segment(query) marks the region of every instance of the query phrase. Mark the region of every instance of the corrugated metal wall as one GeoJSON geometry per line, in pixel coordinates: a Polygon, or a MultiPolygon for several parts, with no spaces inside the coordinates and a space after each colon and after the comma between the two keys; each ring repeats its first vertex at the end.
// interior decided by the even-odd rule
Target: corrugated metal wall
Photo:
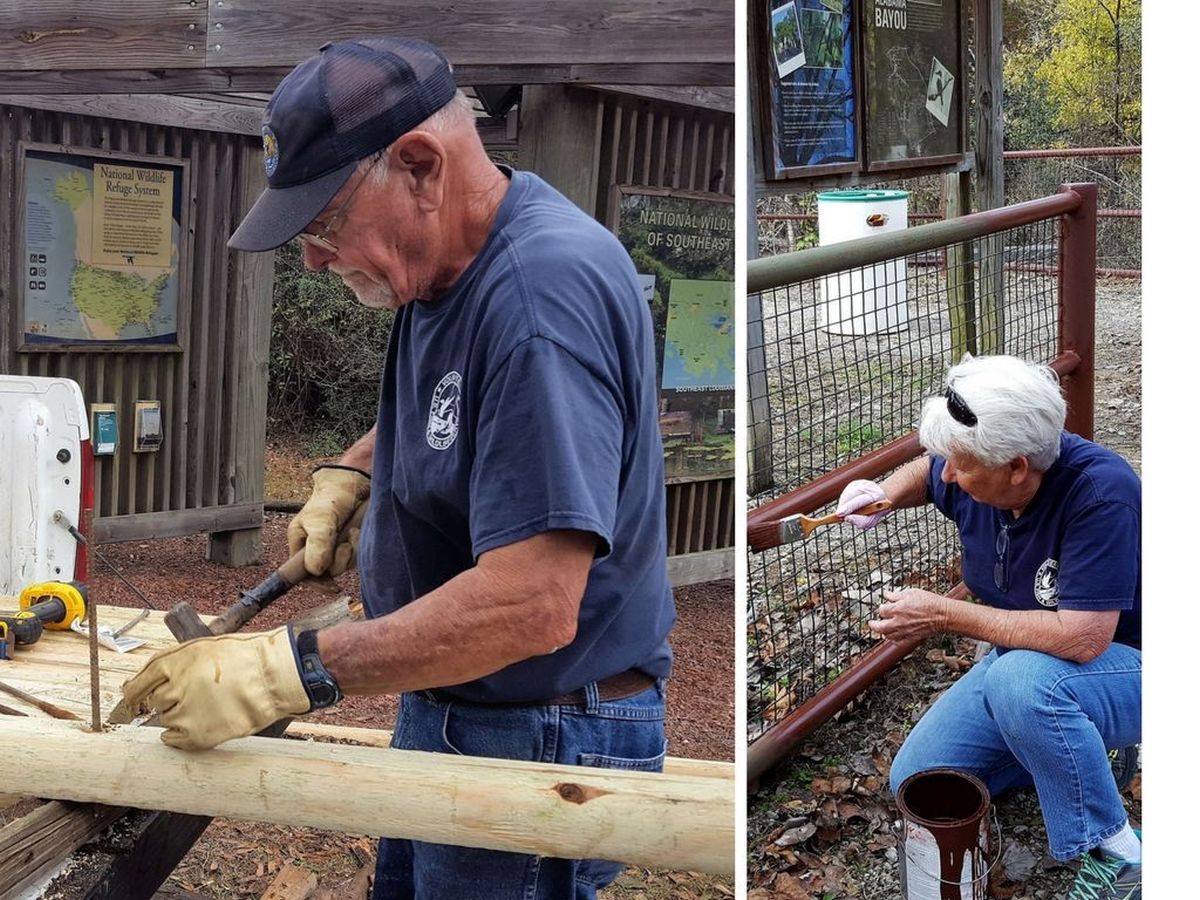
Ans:
{"type": "MultiPolygon", "coordinates": [[[[609,196],[612,185],[633,185],[734,195],[734,115],[678,104],[599,94],[601,127],[598,188],[594,215],[611,228],[615,224],[609,220],[609,196]]],[[[733,477],[676,482],[667,484],[668,554],[677,555],[734,547],[734,481],[733,477]]]]}
{"type": "MultiPolygon", "coordinates": [[[[264,429],[265,421],[248,421],[236,356],[245,346],[245,312],[235,309],[237,269],[224,245],[238,211],[232,209],[244,193],[246,149],[258,149],[258,139],[0,105],[0,252],[4,314],[0,322],[0,367],[11,373],[67,376],[80,383],[86,402],[115,402],[119,412],[120,446],[115,456],[98,458],[95,471],[95,502],[97,518],[230,505],[235,502],[234,455],[238,428],[264,429]],[[24,243],[16,230],[21,199],[18,142],[62,145],[83,151],[98,150],[180,158],[189,162],[190,197],[184,197],[190,229],[180,250],[189,271],[182,272],[177,324],[181,350],[18,352],[22,337],[17,257],[24,243]],[[155,398],[162,403],[164,441],[159,452],[133,454],[133,402],[155,398]]],[[[238,499],[246,502],[245,484],[238,499]]],[[[261,476],[256,499],[261,502],[261,476]]]]}

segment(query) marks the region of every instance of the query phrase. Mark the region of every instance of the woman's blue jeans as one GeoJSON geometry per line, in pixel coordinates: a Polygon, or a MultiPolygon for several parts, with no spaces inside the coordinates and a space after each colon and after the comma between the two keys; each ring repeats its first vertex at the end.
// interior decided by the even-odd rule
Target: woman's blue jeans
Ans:
{"type": "Polygon", "coordinates": [[[1107,751],[1141,742],[1141,651],[1115,643],[1096,659],[1083,665],[1031,650],[1010,650],[999,655],[994,649],[941,696],[915,727],[893,761],[890,777],[893,794],[908,776],[930,768],[949,767],[972,773],[984,781],[993,797],[1010,788],[1034,784],[1038,795],[1053,857],[1061,861],[1077,858],[1120,830],[1128,817],[1111,773],[1107,751]]]}
{"type": "MultiPolygon", "coordinates": [[[[665,688],[661,679],[657,686],[622,700],[600,701],[594,684],[587,687],[587,705],[493,706],[441,701],[424,691],[403,695],[392,743],[394,748],[641,771],[661,771],[665,756],[664,716],[665,688]]],[[[395,839],[380,839],[373,900],[594,900],[597,890],[611,882],[624,868],[623,864],[597,860],[571,860],[395,839]]]]}

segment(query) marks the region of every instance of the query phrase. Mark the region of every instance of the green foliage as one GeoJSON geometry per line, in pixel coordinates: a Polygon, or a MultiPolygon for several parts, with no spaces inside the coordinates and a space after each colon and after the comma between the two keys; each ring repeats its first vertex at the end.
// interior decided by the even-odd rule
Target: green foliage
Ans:
{"type": "Polygon", "coordinates": [[[839,427],[837,437],[838,450],[840,454],[854,454],[861,450],[875,446],[881,442],[883,435],[881,430],[875,424],[859,422],[848,422],[839,427]]]}
{"type": "Polygon", "coordinates": [[[335,455],[368,430],[375,421],[379,386],[393,313],[369,309],[358,303],[336,275],[305,271],[298,249],[288,244],[276,253],[269,380],[268,411],[273,429],[307,438],[313,455],[335,455]]]}
{"type": "Polygon", "coordinates": [[[1060,145],[1135,144],[1141,141],[1141,1],[1131,0],[1005,0],[1006,50],[1004,65],[1007,145],[1013,148],[1060,145]]]}

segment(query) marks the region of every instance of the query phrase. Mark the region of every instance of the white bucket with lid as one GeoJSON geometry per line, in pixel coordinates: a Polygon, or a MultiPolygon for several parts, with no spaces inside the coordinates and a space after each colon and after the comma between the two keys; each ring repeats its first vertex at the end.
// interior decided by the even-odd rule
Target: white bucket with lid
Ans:
{"type": "MultiPolygon", "coordinates": [[[[817,325],[830,333],[848,335],[865,335],[906,330],[908,326],[906,259],[902,257],[866,267],[833,274],[820,279],[821,300],[817,325]]],[[[818,193],[818,221],[819,245],[825,246],[849,240],[907,229],[908,191],[879,189],[832,191],[818,193]]]]}

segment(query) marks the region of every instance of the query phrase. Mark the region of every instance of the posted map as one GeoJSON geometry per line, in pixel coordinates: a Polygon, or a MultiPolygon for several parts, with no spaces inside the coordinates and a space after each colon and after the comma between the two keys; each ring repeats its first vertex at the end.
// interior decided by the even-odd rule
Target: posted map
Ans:
{"type": "Polygon", "coordinates": [[[24,314],[26,338],[32,341],[123,341],[166,342],[175,340],[178,299],[178,224],[172,217],[175,172],[169,170],[30,151],[26,160],[24,314]]]}
{"type": "Polygon", "coordinates": [[[662,388],[678,390],[734,390],[734,342],[733,281],[692,280],[676,278],[671,281],[664,348],[662,388]]]}

